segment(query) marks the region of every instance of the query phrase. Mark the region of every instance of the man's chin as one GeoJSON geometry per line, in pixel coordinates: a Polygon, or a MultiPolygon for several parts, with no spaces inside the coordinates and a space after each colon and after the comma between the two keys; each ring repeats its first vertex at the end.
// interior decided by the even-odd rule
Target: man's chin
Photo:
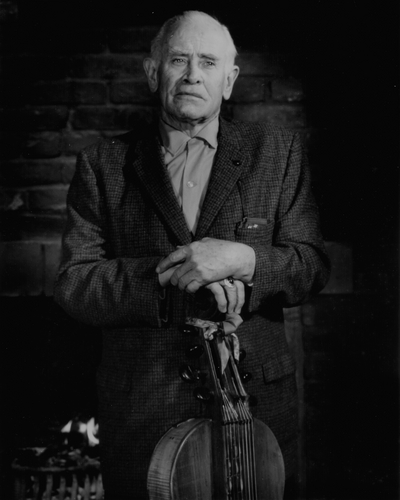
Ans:
{"type": "Polygon", "coordinates": [[[206,114],[204,113],[197,112],[193,112],[193,110],[180,110],[180,112],[176,114],[175,115],[175,119],[178,121],[185,123],[191,123],[193,124],[206,122],[208,118],[206,114]]]}

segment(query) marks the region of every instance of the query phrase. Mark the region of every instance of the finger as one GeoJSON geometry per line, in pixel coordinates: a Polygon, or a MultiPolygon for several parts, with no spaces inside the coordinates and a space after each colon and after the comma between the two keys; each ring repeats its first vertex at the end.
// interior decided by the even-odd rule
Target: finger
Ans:
{"type": "Polygon", "coordinates": [[[178,248],[178,249],[171,253],[159,263],[156,269],[156,273],[161,273],[174,266],[178,263],[185,261],[187,254],[187,247],[183,246],[178,248]]]}
{"type": "Polygon", "coordinates": [[[179,264],[179,268],[177,265],[174,272],[171,277],[171,284],[178,287],[183,290],[194,278],[193,273],[189,274],[192,269],[192,263],[186,261],[181,264],[179,264]]]}
{"type": "Polygon", "coordinates": [[[212,283],[204,287],[210,290],[211,290],[214,295],[216,301],[220,312],[225,313],[227,310],[227,301],[224,289],[223,288],[219,283],[212,283]]]}
{"type": "Polygon", "coordinates": [[[237,304],[237,290],[235,285],[235,281],[231,278],[226,279],[222,280],[219,282],[223,287],[228,303],[228,313],[232,313],[234,310],[237,304]]]}
{"type": "Polygon", "coordinates": [[[198,280],[193,279],[183,288],[182,289],[189,293],[194,293],[198,291],[202,285],[202,284],[197,281],[198,280]]]}
{"type": "Polygon", "coordinates": [[[240,313],[245,301],[245,286],[242,281],[236,280],[235,279],[235,283],[237,290],[237,301],[236,306],[234,310],[235,313],[240,314],[240,313]]]}
{"type": "Polygon", "coordinates": [[[227,297],[228,303],[228,311],[226,312],[230,313],[234,312],[235,309],[237,304],[237,290],[235,285],[231,286],[224,285],[224,290],[227,297]]]}
{"type": "Polygon", "coordinates": [[[181,266],[181,264],[177,264],[179,265],[173,267],[162,273],[159,273],[158,276],[159,282],[162,287],[166,287],[170,282],[171,277],[177,268],[181,266]]]}

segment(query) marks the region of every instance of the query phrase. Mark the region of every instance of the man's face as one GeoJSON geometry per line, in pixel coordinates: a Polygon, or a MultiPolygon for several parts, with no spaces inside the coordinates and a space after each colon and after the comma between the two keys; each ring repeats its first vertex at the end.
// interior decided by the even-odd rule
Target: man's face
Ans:
{"type": "Polygon", "coordinates": [[[204,123],[212,119],[218,114],[223,97],[229,99],[239,69],[232,65],[229,55],[227,38],[219,25],[213,19],[202,16],[198,16],[193,19],[185,19],[170,38],[166,47],[156,75],[157,80],[155,84],[158,88],[162,109],[162,116],[170,121],[193,124],[204,123]]]}

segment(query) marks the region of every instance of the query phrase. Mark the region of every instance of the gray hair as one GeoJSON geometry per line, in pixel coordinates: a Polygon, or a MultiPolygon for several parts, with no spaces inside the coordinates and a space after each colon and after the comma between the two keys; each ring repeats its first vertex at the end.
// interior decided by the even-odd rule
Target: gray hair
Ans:
{"type": "Polygon", "coordinates": [[[227,27],[218,21],[219,20],[215,17],[200,11],[186,11],[181,14],[168,19],[163,25],[151,43],[151,58],[156,62],[157,66],[160,64],[162,57],[165,45],[168,39],[177,29],[180,23],[185,19],[194,17],[196,15],[202,15],[210,17],[218,23],[227,38],[229,55],[228,56],[232,65],[234,64],[235,59],[238,54],[231,35],[227,27]]]}

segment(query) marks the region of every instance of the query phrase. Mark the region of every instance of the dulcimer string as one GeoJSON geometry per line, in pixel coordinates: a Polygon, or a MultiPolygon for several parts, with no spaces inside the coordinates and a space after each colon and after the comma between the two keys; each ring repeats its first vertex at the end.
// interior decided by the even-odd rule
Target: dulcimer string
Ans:
{"type": "Polygon", "coordinates": [[[257,500],[255,469],[255,459],[253,429],[253,420],[247,404],[247,395],[243,388],[229,345],[229,359],[222,378],[225,382],[225,388],[218,384],[221,390],[222,402],[222,415],[223,435],[226,458],[227,490],[228,498],[234,500],[257,500]]]}

